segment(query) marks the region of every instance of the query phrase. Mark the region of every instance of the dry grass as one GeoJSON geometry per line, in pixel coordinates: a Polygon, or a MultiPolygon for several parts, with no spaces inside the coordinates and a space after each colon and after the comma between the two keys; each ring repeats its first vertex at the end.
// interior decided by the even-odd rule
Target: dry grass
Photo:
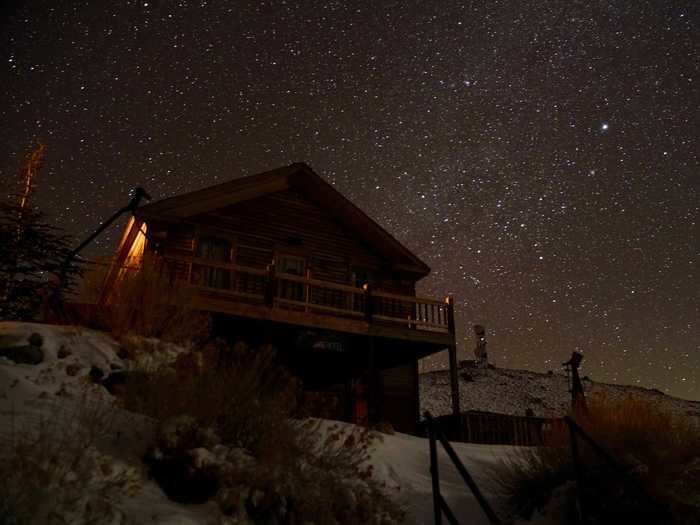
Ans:
{"type": "MultiPolygon", "coordinates": [[[[700,486],[694,486],[688,478],[696,475],[689,471],[687,466],[700,461],[700,431],[694,422],[664,412],[644,399],[631,397],[618,401],[612,401],[603,397],[595,397],[589,401],[589,413],[577,417],[577,422],[600,446],[611,454],[619,465],[618,469],[609,466],[602,457],[579,439],[579,447],[586,479],[588,505],[599,523],[610,523],[622,515],[636,523],[669,523],[669,513],[680,523],[699,523],[687,520],[688,515],[700,516],[700,505],[696,507],[688,506],[687,501],[698,501],[700,486]]],[[[572,517],[575,475],[571,459],[568,428],[559,424],[547,435],[544,447],[520,450],[498,473],[499,482],[509,496],[514,514],[528,518],[536,509],[544,509],[554,494],[561,496],[560,509],[564,516],[572,517]]]]}
{"type": "MultiPolygon", "coordinates": [[[[212,487],[217,487],[216,498],[223,512],[231,516],[241,512],[257,523],[279,522],[288,523],[400,523],[402,513],[384,493],[382,487],[371,479],[371,469],[367,465],[369,445],[374,436],[367,431],[341,427],[323,428],[319,420],[302,422],[293,418],[298,410],[299,388],[297,381],[276,363],[274,350],[269,347],[251,349],[242,344],[231,347],[216,341],[202,352],[180,359],[174,368],[140,372],[127,382],[124,400],[126,408],[154,417],[163,423],[161,430],[177,416],[187,415],[193,417],[199,429],[212,429],[226,446],[243,449],[251,453],[255,465],[226,470],[210,481],[212,487]]],[[[187,463],[189,454],[170,450],[168,461],[178,469],[178,456],[187,463]]],[[[205,446],[195,440],[184,439],[185,449],[205,446]]],[[[178,498],[187,498],[188,494],[177,494],[178,498]]]]}
{"type": "Polygon", "coordinates": [[[127,409],[164,421],[182,414],[193,415],[203,425],[214,428],[224,441],[251,450],[261,457],[280,449],[278,438],[283,425],[296,409],[297,382],[275,362],[275,354],[271,347],[252,349],[240,344],[232,348],[219,341],[215,341],[202,351],[185,355],[177,361],[176,367],[132,372],[125,389],[124,404],[127,409]]]}
{"type": "Polygon", "coordinates": [[[98,451],[97,444],[113,438],[115,431],[112,407],[102,402],[90,401],[86,395],[69,404],[57,404],[51,411],[51,418],[43,414],[27,421],[17,429],[15,424],[4,437],[0,460],[0,524],[86,523],[99,518],[106,519],[115,512],[111,505],[113,499],[136,488],[140,477],[139,471],[129,468],[115,469],[113,460],[98,451]]]}
{"type": "MultiPolygon", "coordinates": [[[[194,307],[195,292],[183,282],[178,280],[162,260],[154,256],[145,256],[138,267],[131,267],[123,272],[116,280],[107,299],[107,317],[106,321],[109,330],[117,340],[130,335],[158,338],[170,342],[184,343],[206,334],[209,329],[209,320],[207,316],[197,311],[194,307]]],[[[96,299],[101,295],[104,284],[105,265],[96,265],[90,274],[86,276],[83,285],[83,297],[96,299]]]]}

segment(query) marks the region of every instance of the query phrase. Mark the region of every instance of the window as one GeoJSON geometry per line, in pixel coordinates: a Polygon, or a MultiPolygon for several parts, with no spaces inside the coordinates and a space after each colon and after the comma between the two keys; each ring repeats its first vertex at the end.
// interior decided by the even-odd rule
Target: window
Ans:
{"type": "MultiPolygon", "coordinates": [[[[203,237],[198,240],[196,250],[195,256],[200,259],[204,259],[220,263],[231,264],[233,250],[231,241],[224,239],[209,237],[203,237]]],[[[231,285],[231,269],[209,266],[201,264],[193,264],[193,282],[201,286],[224,289],[230,289],[231,285]]]]}
{"type": "Polygon", "coordinates": [[[369,284],[372,280],[372,276],[370,271],[366,268],[352,267],[352,283],[355,287],[362,288],[365,284],[369,284]]]}
{"type": "MultiPolygon", "coordinates": [[[[277,255],[277,273],[289,274],[301,277],[305,277],[306,262],[303,257],[284,254],[277,255]]],[[[279,283],[279,293],[281,298],[297,301],[305,301],[305,287],[303,283],[286,280],[282,276],[279,283]]]]}
{"type": "Polygon", "coordinates": [[[305,266],[305,259],[301,257],[282,254],[277,258],[279,259],[278,266],[279,264],[278,272],[300,276],[304,276],[305,266]]]}

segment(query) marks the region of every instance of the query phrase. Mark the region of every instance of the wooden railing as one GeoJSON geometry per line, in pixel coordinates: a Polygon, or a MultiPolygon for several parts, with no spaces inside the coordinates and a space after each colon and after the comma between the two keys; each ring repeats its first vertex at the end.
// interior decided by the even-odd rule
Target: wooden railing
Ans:
{"type": "MultiPolygon", "coordinates": [[[[434,417],[433,424],[437,425],[446,437],[452,441],[472,443],[525,446],[541,446],[545,441],[545,437],[552,429],[556,419],[527,416],[520,416],[479,411],[467,411],[456,415],[452,414],[434,417]]],[[[421,426],[427,426],[426,422],[421,426]]]]}
{"type": "Polygon", "coordinates": [[[359,287],[315,279],[308,275],[302,276],[278,272],[272,264],[266,270],[194,257],[166,257],[165,260],[171,272],[205,294],[229,297],[233,300],[257,303],[269,307],[360,319],[373,323],[399,325],[412,329],[454,333],[454,312],[451,297],[444,301],[428,298],[390,293],[373,289],[369,286],[359,287]]]}

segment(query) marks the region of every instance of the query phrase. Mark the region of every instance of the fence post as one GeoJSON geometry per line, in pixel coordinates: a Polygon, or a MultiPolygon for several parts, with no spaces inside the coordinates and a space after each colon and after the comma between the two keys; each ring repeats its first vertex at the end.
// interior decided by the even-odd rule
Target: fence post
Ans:
{"type": "Polygon", "coordinates": [[[427,423],[429,440],[430,460],[430,471],[432,483],[432,487],[434,511],[434,525],[442,525],[442,514],[440,502],[441,497],[440,492],[440,485],[438,463],[436,440],[433,418],[427,418],[427,423]]]}
{"type": "Polygon", "coordinates": [[[570,438],[570,443],[572,458],[576,479],[577,489],[577,504],[580,521],[582,525],[588,525],[589,522],[586,510],[584,481],[583,476],[583,472],[578,447],[578,443],[575,429],[571,421],[570,422],[567,417],[565,420],[569,428],[570,438]]]}

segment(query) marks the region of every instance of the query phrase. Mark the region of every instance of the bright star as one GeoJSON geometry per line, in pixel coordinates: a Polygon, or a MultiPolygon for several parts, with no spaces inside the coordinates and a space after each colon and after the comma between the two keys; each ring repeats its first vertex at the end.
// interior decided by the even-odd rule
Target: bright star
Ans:
{"type": "Polygon", "coordinates": [[[601,126],[601,131],[607,131],[609,128],[609,124],[607,123],[602,123],[601,126]]]}

